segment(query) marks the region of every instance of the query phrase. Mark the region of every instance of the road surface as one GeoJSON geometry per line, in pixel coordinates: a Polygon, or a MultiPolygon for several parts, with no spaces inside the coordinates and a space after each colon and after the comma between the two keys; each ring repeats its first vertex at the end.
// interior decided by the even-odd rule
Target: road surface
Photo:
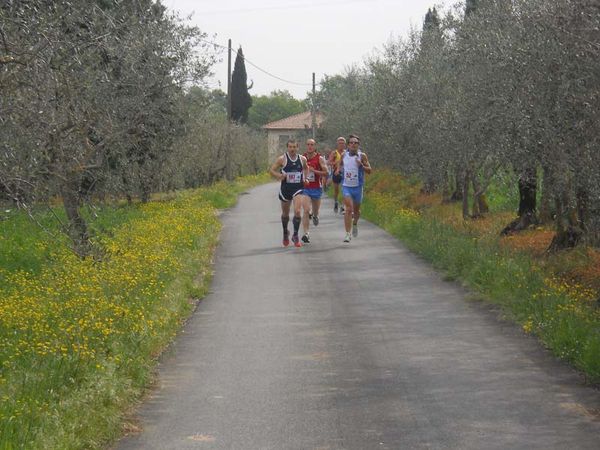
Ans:
{"type": "Polygon", "coordinates": [[[223,214],[222,242],[217,252],[211,293],[201,302],[175,343],[161,359],[157,385],[139,410],[140,433],[127,436],[116,445],[119,450],[138,449],[321,449],[600,449],[600,392],[584,385],[579,375],[544,351],[536,340],[523,334],[519,327],[502,321],[490,306],[469,300],[468,292],[456,284],[448,282],[381,229],[363,221],[358,238],[344,245],[343,218],[333,214],[331,200],[325,200],[319,227],[311,229],[312,243],[302,248],[282,248],[276,184],[261,185],[241,197],[238,205],[223,214]]]}

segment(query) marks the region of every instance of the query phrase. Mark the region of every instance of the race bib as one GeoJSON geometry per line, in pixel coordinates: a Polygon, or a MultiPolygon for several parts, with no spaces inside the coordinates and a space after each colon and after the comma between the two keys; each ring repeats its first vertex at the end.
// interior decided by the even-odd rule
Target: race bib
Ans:
{"type": "Polygon", "coordinates": [[[312,171],[310,171],[307,177],[307,181],[310,182],[316,181],[315,180],[315,173],[312,171]]]}
{"type": "Polygon", "coordinates": [[[302,182],[302,173],[300,172],[290,172],[286,173],[286,179],[287,183],[297,184],[302,182]]]}
{"type": "Polygon", "coordinates": [[[348,187],[355,187],[359,186],[359,172],[357,168],[348,168],[350,169],[345,169],[344,174],[345,178],[344,181],[344,185],[348,187]]]}

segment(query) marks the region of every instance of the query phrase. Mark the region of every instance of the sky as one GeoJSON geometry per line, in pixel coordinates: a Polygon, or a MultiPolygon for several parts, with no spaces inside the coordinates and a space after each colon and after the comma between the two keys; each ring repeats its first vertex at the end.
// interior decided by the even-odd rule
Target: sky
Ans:
{"type": "MultiPolygon", "coordinates": [[[[207,39],[225,47],[231,38],[233,47],[232,68],[237,48],[241,45],[246,61],[248,83],[254,83],[250,93],[254,95],[267,95],[275,90],[287,90],[296,98],[303,99],[312,88],[312,73],[315,73],[317,85],[326,73],[330,76],[344,73],[345,69],[354,64],[361,64],[365,58],[381,50],[386,42],[407,36],[412,26],[420,29],[427,9],[435,5],[442,8],[454,4],[456,0],[231,0],[224,1],[206,0],[162,0],[163,4],[172,11],[178,11],[183,18],[193,13],[189,23],[196,26],[209,35],[207,39]]],[[[220,49],[220,62],[213,67],[214,76],[208,80],[208,87],[227,89],[227,49],[220,49]]]]}

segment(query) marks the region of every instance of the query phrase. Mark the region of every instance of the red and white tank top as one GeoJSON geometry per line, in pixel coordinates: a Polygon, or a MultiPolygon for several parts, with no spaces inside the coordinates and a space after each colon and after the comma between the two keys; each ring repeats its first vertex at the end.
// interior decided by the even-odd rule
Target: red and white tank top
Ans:
{"type": "MultiPolygon", "coordinates": [[[[307,178],[307,183],[303,186],[306,188],[313,189],[321,187],[321,175],[315,173],[309,170],[307,178]]],[[[321,168],[320,159],[321,155],[317,152],[315,152],[312,158],[309,159],[306,152],[304,155],[307,159],[307,165],[311,168],[319,171],[323,170],[321,168]]]]}

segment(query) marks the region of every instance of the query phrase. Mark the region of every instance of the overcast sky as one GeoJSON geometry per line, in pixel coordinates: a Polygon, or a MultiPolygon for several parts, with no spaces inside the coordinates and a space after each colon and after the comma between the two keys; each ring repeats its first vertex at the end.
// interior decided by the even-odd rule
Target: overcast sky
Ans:
{"type": "MultiPolygon", "coordinates": [[[[273,90],[288,90],[298,99],[304,98],[311,89],[312,73],[316,73],[317,84],[324,74],[330,75],[341,74],[347,66],[362,62],[364,57],[381,48],[388,41],[408,34],[411,26],[420,28],[428,8],[435,5],[446,6],[454,4],[456,0],[228,0],[163,0],[163,4],[184,16],[193,13],[191,22],[209,35],[210,39],[224,47],[231,38],[234,51],[241,45],[245,56],[249,83],[255,82],[250,94],[257,95],[269,94],[273,90]],[[260,71],[251,63],[272,74],[289,82],[281,81],[260,71]]],[[[225,92],[227,77],[227,50],[221,52],[222,62],[214,66],[215,76],[208,82],[211,88],[221,87],[225,92]]]]}

